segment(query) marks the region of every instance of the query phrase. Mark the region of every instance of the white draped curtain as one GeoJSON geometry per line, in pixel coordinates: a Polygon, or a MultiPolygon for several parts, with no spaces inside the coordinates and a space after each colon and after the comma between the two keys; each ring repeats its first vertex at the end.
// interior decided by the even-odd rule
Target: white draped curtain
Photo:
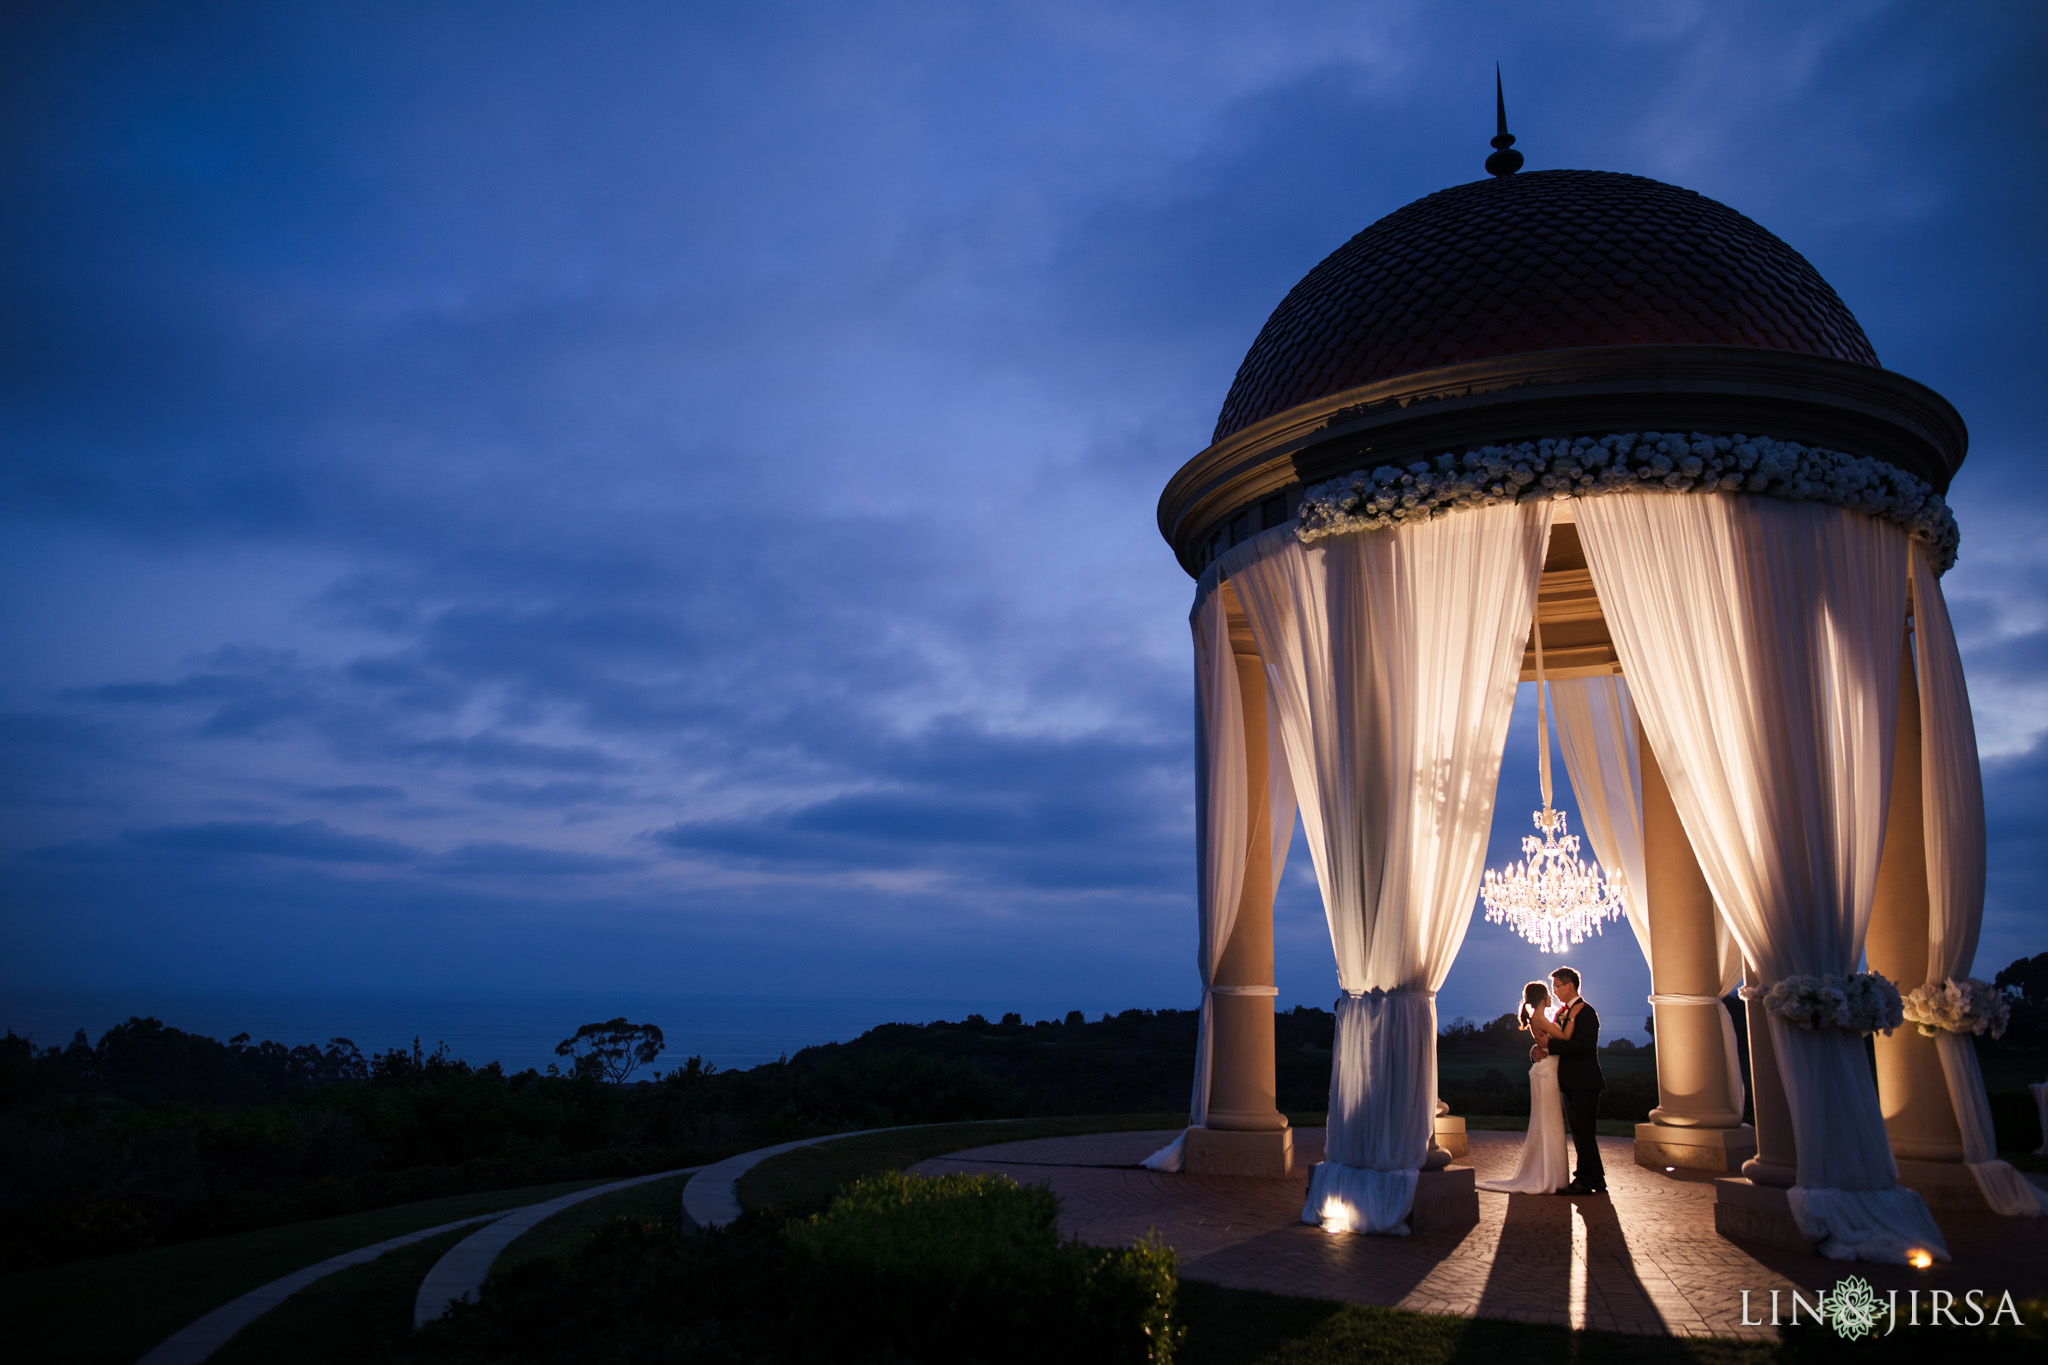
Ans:
{"type": "MultiPolygon", "coordinates": [[[[1598,861],[1610,874],[1619,869],[1624,880],[1624,903],[1628,921],[1655,982],[1649,922],[1640,760],[1637,743],[1637,724],[1625,679],[1611,675],[1551,681],[1550,686],[1567,771],[1579,810],[1581,825],[1598,861]]],[[[1650,1004],[1708,1006],[1718,1011],[1723,1037],[1728,1090],[1735,1114],[1743,1112],[1746,1091],[1741,1078],[1739,1045],[1731,1016],[1722,999],[1742,982],[1741,952],[1717,911],[1715,919],[1719,978],[1718,994],[1711,996],[1653,993],[1650,1004]]]]}
{"type": "MultiPolygon", "coordinates": [[[[1213,575],[1204,577],[1190,621],[1194,644],[1198,967],[1201,988],[1196,1061],[1190,1109],[1190,1127],[1205,1126],[1213,1066],[1213,999],[1220,989],[1213,980],[1234,928],[1243,892],[1247,867],[1250,796],[1242,690],[1229,634],[1225,596],[1213,575]]],[[[1284,867],[1295,819],[1295,796],[1277,741],[1270,698],[1267,706],[1269,773],[1267,797],[1272,833],[1271,885],[1276,886],[1284,867]]],[[[1177,1172],[1184,1168],[1186,1139],[1184,1132],[1142,1163],[1153,1170],[1177,1172]]]]}
{"type": "MultiPolygon", "coordinates": [[[[1202,1127],[1206,1121],[1213,1052],[1212,1024],[1214,975],[1234,927],[1245,877],[1248,828],[1248,780],[1241,689],[1230,639],[1223,595],[1210,580],[1191,617],[1194,648],[1198,968],[1202,988],[1195,1069],[1190,1109],[1190,1127],[1202,1127]]],[[[1185,1163],[1184,1133],[1143,1163],[1154,1170],[1179,1171],[1185,1163]]]]}
{"type": "MultiPolygon", "coordinates": [[[[1887,521],[1820,504],[1730,495],[1695,496],[1643,492],[1581,499],[1576,517],[1594,581],[1640,716],[1713,895],[1761,986],[1795,974],[1851,974],[1859,970],[1882,847],[1898,691],[1896,659],[1904,617],[1907,536],[1887,521]]],[[[1792,1119],[1798,1167],[1790,1208],[1804,1231],[1828,1256],[1902,1262],[1915,1247],[1948,1258],[1939,1231],[1920,1196],[1899,1185],[1862,1039],[1846,1032],[1802,1030],[1771,1014],[1770,1025],[1792,1119]]]]}
{"type": "MultiPolygon", "coordinates": [[[[1922,789],[1929,892],[1928,982],[1966,976],[1975,958],[1982,919],[1986,869],[1986,836],[1981,774],[1970,708],[1959,653],[1939,583],[1923,546],[1911,545],[1909,567],[1914,608],[1913,648],[1918,680],[1922,742],[1922,789]]],[[[1941,1031],[1935,1039],[1962,1139],[1964,1158],[1991,1208],[2004,1215],[2039,1216],[2044,1212],[2034,1187],[2007,1163],[1997,1160],[1995,1135],[1972,1037],[1941,1031]]],[[[1921,983],[1901,982],[1907,991],[1921,983]]]]}
{"type": "Polygon", "coordinates": [[[1633,714],[1625,682],[1616,676],[1556,679],[1549,681],[1561,748],[1580,817],[1580,825],[1599,863],[1609,874],[1622,873],[1626,917],[1647,964],[1653,960],[1645,897],[1646,883],[1641,783],[1633,714]]]}
{"type": "Polygon", "coordinates": [[[1326,1160],[1313,1173],[1303,1220],[1338,1230],[1402,1233],[1429,1148],[1437,1090],[1435,994],[1463,942],[1478,890],[1506,732],[1550,522],[1549,503],[1467,510],[1418,525],[1333,537],[1304,546],[1286,526],[1230,550],[1219,562],[1247,614],[1264,665],[1284,751],[1321,888],[1343,996],[1337,1003],[1326,1160]]]}

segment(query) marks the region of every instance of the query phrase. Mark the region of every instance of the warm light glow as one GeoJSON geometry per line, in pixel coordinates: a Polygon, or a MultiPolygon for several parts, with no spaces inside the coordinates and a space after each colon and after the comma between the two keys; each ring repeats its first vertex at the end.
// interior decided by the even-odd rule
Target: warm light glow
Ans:
{"type": "Polygon", "coordinates": [[[1914,1268],[1925,1269],[1932,1265],[1933,1257],[1927,1249],[1915,1248],[1908,1253],[1908,1261],[1914,1268]]]}
{"type": "Polygon", "coordinates": [[[1666,1173],[1675,1173],[1675,1167],[1667,1166],[1665,1169],[1666,1173]]]}
{"type": "Polygon", "coordinates": [[[1605,878],[1597,864],[1589,865],[1579,858],[1579,837],[1565,834],[1565,814],[1551,809],[1548,803],[1533,818],[1543,837],[1525,836],[1522,842],[1525,859],[1501,872],[1487,870],[1481,894],[1489,923],[1504,923],[1548,954],[1582,943],[1589,935],[1602,932],[1603,922],[1624,915],[1623,884],[1619,872],[1605,878]]]}
{"type": "Polygon", "coordinates": [[[1337,1195],[1327,1196],[1321,1208],[1321,1229],[1327,1233],[1338,1234],[1352,1231],[1356,1226],[1356,1215],[1354,1210],[1337,1195]]]}

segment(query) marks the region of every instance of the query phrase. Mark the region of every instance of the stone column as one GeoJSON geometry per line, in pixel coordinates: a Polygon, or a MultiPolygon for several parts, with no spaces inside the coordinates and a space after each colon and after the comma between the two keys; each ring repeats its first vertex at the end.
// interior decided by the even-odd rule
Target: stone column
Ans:
{"type": "MultiPolygon", "coordinates": [[[[1797,1177],[1796,1151],[1790,1112],[1768,1026],[1767,1012],[1759,999],[1745,1004],[1751,1059],[1751,1095],[1758,1153],[1742,1163],[1741,1176],[1716,1179],[1714,1215],[1716,1230],[1727,1238],[1759,1242],[1810,1255],[1815,1248],[1791,1214],[1788,1192],[1797,1177]]],[[[1766,985],[1754,964],[1745,963],[1745,974],[1750,985],[1766,985]]]]}
{"type": "Polygon", "coordinates": [[[1645,893],[1651,938],[1653,992],[1660,996],[1689,996],[1694,1000],[1656,1003],[1654,1036],[1660,1103],[1635,1131],[1636,1163],[1653,1168],[1676,1166],[1733,1174],[1756,1150],[1756,1131],[1742,1122],[1740,1105],[1730,1088],[1727,1033],[1723,1026],[1716,906],[1653,751],[1639,725],[1638,737],[1645,833],[1645,893]]]}
{"type": "Polygon", "coordinates": [[[1246,750],[1248,838],[1244,883],[1235,923],[1215,973],[1215,985],[1226,988],[1212,995],[1211,1078],[1206,1127],[1187,1132],[1186,1171],[1196,1173],[1285,1177],[1292,1168],[1292,1129],[1276,1103],[1272,920],[1274,886],[1267,744],[1267,691],[1263,665],[1236,597],[1227,584],[1222,587],[1242,698],[1246,750]]]}
{"type": "MultiPolygon", "coordinates": [[[[1925,851],[1920,717],[1916,674],[1909,641],[1902,652],[1899,708],[1885,839],[1866,945],[1869,968],[1893,980],[1904,994],[1923,984],[1927,978],[1930,904],[1925,851]]],[[[1919,1191],[1932,1207],[1985,1208],[1973,1176],[1964,1168],[1961,1137],[1936,1044],[1909,1024],[1887,1036],[1874,1037],[1877,1080],[1887,1130],[1903,1183],[1919,1191]]]]}
{"type": "MultiPolygon", "coordinates": [[[[1742,1175],[1755,1184],[1783,1189],[1796,1183],[1797,1153],[1790,1111],[1769,1028],[1768,1013],[1760,998],[1746,1002],[1746,1020],[1751,1062],[1751,1101],[1758,1153],[1742,1163],[1742,1175]]],[[[1751,984],[1767,988],[1770,982],[1762,981],[1753,965],[1745,966],[1751,984]]]]}

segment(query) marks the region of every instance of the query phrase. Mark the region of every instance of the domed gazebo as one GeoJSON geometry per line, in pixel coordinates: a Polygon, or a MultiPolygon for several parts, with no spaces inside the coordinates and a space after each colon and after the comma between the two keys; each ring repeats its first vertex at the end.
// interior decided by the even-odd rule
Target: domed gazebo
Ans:
{"type": "Polygon", "coordinates": [[[1292,1136],[1274,1101],[1271,904],[1298,808],[1322,892],[1340,983],[1327,1145],[1302,1216],[1336,1230],[1399,1231],[1477,1216],[1461,1125],[1436,1100],[1434,996],[1462,943],[1478,892],[1515,685],[1535,678],[1534,620],[1586,829],[1603,864],[1625,871],[1630,921],[1652,969],[1660,1106],[1636,1134],[1637,1161],[1721,1171],[1716,1223],[1726,1233],[1876,1260],[1946,1252],[1929,1205],[2034,1212],[2032,1188],[1998,1161],[1969,1035],[1907,1026],[1880,1038],[1874,1085],[1861,1039],[1898,1013],[1879,972],[1904,991],[1965,978],[1975,952],[1985,877],[1981,783],[1960,663],[1938,584],[1958,545],[1943,495],[1966,453],[1964,422],[1937,392],[1882,367],[1857,320],[1806,259],[1757,223],[1697,193],[1628,174],[1563,170],[1521,174],[1504,122],[1487,179],[1437,192],[1391,213],[1340,247],[1282,299],[1242,363],[1208,447],[1173,476],[1159,502],[1160,531],[1195,580],[1201,1042],[1189,1130],[1150,1164],[1168,1170],[1282,1176],[1292,1167],[1292,1136]],[[1750,1128],[1726,994],[1744,986],[1756,1125],[1750,1128]]]}

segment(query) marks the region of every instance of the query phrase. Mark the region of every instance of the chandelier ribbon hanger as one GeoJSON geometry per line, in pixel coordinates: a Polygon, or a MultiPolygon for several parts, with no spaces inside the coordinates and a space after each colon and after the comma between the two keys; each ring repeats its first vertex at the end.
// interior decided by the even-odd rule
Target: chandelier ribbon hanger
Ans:
{"type": "Polygon", "coordinates": [[[1603,922],[1624,915],[1623,883],[1619,873],[1605,878],[1596,862],[1590,866],[1579,857],[1580,837],[1567,834],[1565,813],[1554,809],[1547,717],[1548,705],[1540,622],[1532,622],[1538,693],[1539,767],[1542,809],[1534,813],[1534,824],[1541,837],[1530,835],[1522,839],[1524,859],[1500,871],[1487,870],[1481,894],[1488,923],[1503,923],[1547,953],[1554,953],[1602,931],[1603,922]]]}

